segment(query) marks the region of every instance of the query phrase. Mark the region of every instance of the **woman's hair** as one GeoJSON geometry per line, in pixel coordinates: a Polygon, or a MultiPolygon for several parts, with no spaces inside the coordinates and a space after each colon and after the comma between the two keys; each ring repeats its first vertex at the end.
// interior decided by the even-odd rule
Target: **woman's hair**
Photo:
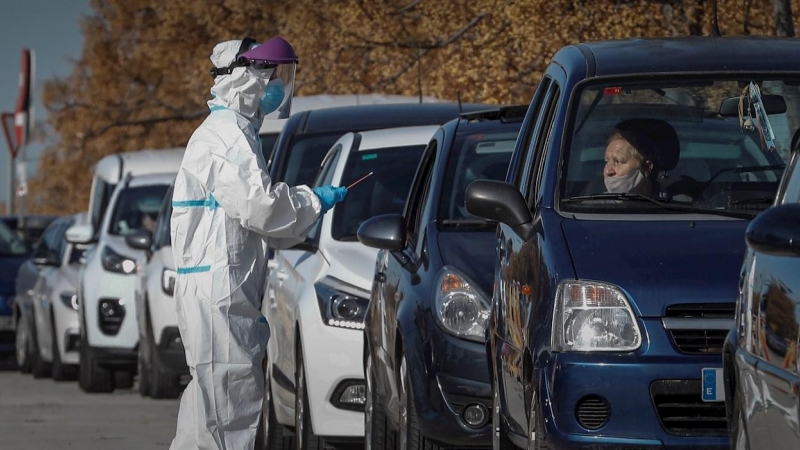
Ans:
{"type": "Polygon", "coordinates": [[[616,140],[621,139],[625,141],[629,144],[629,156],[634,158],[638,160],[641,166],[645,166],[644,165],[647,159],[643,153],[637,148],[637,144],[633,138],[626,133],[625,135],[619,130],[615,128],[610,135],[607,140],[607,145],[616,140]]]}

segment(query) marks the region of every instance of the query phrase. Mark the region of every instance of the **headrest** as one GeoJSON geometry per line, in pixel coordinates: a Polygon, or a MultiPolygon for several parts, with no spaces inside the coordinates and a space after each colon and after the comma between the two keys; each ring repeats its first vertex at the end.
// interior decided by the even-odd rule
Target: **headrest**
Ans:
{"type": "Polygon", "coordinates": [[[664,120],[648,118],[636,118],[620,122],[615,127],[625,139],[629,141],[645,158],[651,160],[654,166],[653,171],[658,172],[671,170],[677,165],[680,155],[680,144],[677,133],[673,127],[664,120]]]}

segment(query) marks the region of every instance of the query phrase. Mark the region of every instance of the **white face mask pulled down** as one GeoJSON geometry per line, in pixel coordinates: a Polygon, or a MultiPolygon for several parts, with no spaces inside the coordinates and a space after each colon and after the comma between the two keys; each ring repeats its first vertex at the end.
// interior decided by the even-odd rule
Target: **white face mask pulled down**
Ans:
{"type": "Polygon", "coordinates": [[[637,169],[629,174],[617,177],[604,177],[604,183],[608,193],[630,193],[634,194],[641,193],[640,191],[644,184],[646,178],[642,172],[637,169]]]}

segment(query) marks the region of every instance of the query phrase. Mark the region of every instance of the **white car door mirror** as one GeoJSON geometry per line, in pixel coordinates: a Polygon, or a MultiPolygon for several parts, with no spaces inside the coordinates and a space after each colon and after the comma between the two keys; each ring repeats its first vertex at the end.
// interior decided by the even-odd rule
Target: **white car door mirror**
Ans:
{"type": "Polygon", "coordinates": [[[72,244],[90,244],[94,242],[95,238],[95,234],[93,226],[90,224],[81,224],[77,225],[74,225],[68,229],[65,234],[65,239],[72,244]]]}

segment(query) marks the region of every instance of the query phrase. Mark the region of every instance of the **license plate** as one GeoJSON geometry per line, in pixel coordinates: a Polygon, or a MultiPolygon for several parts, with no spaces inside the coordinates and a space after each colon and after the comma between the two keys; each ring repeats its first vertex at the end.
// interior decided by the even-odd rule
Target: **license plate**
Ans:
{"type": "Polygon", "coordinates": [[[721,402],[725,400],[725,392],[723,384],[723,369],[719,368],[704,368],[702,371],[702,400],[705,402],[721,402]]]}
{"type": "Polygon", "coordinates": [[[13,317],[11,316],[0,316],[0,330],[10,330],[14,329],[13,322],[13,317]]]}

